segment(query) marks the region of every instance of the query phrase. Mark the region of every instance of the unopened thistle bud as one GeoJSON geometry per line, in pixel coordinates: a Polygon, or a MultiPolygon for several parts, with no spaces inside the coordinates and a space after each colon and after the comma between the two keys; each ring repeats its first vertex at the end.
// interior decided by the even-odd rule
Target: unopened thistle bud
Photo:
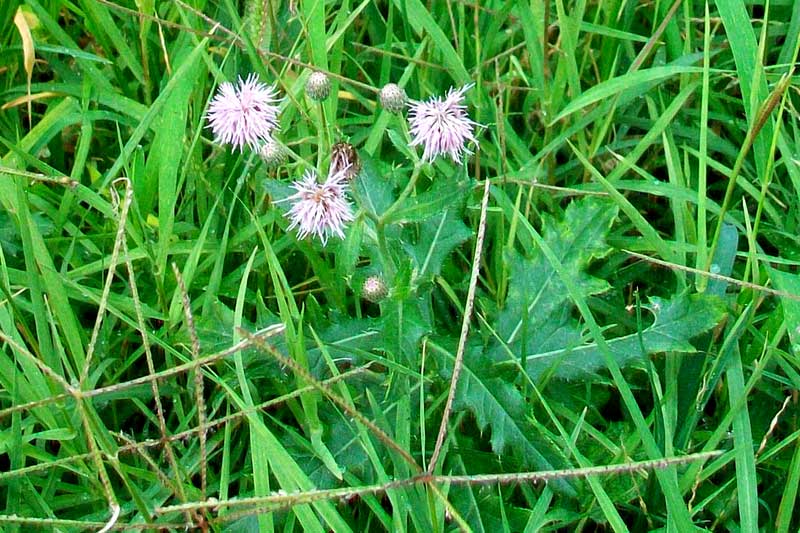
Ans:
{"type": "Polygon", "coordinates": [[[407,97],[403,88],[393,83],[389,83],[382,88],[379,96],[382,107],[391,113],[400,114],[405,108],[407,101],[407,97]]]}
{"type": "Polygon", "coordinates": [[[273,140],[269,140],[262,145],[259,151],[259,154],[266,166],[272,168],[277,167],[285,163],[287,159],[287,153],[283,146],[273,140]]]}
{"type": "Polygon", "coordinates": [[[362,286],[362,294],[363,298],[373,303],[378,303],[386,297],[388,293],[388,289],[382,277],[376,275],[372,275],[365,280],[362,286]]]}
{"type": "Polygon", "coordinates": [[[346,180],[350,181],[360,172],[360,162],[356,150],[352,144],[344,142],[338,142],[331,147],[331,151],[330,172],[333,173],[344,170],[346,180]]]}
{"type": "Polygon", "coordinates": [[[329,96],[331,89],[331,83],[329,77],[323,72],[315,71],[308,78],[305,88],[306,92],[311,99],[318,101],[323,101],[329,96]]]}

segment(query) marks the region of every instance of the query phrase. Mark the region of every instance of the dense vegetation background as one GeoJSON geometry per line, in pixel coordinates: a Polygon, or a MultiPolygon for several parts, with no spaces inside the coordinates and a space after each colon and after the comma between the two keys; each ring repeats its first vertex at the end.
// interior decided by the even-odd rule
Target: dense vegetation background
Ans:
{"type": "Polygon", "coordinates": [[[800,11],[794,2],[576,0],[466,1],[4,0],[0,6],[0,504],[4,531],[158,530],[267,531],[548,531],[632,530],[791,531],[798,530],[800,341],[800,124],[797,64],[800,11]],[[279,164],[214,143],[204,114],[219,84],[254,73],[282,96],[278,144],[288,158],[279,164]],[[464,100],[478,140],[461,165],[443,157],[427,164],[410,141],[406,118],[381,107],[377,91],[391,81],[419,101],[473,83],[464,100]],[[298,238],[285,215],[291,183],[312,168],[324,177],[336,142],[352,144],[361,169],[348,188],[355,215],[343,239],[298,238]],[[303,89],[313,70],[329,74],[332,96],[318,103],[303,89]],[[365,299],[363,282],[379,275],[388,293],[365,299]]]}

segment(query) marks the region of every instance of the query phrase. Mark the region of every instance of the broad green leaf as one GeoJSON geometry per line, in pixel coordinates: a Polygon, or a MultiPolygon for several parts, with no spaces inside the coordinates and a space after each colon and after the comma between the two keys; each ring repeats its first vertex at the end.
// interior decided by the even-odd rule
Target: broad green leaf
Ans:
{"type": "Polygon", "coordinates": [[[414,273],[417,280],[422,282],[427,281],[440,274],[444,262],[448,255],[459,245],[471,237],[472,231],[450,211],[447,210],[421,224],[419,237],[414,245],[403,241],[403,246],[414,262],[414,273]]]}
{"type": "Polygon", "coordinates": [[[345,233],[345,238],[338,248],[336,256],[336,276],[340,279],[348,279],[352,277],[356,269],[358,262],[364,238],[364,229],[365,223],[363,218],[357,218],[349,227],[345,233]]]}
{"type": "MultiPolygon", "coordinates": [[[[22,250],[22,244],[19,231],[11,216],[6,212],[0,212],[0,245],[8,256],[12,257],[18,255],[22,250]]],[[[33,213],[31,217],[32,220],[38,228],[39,233],[44,237],[48,237],[54,232],[54,224],[40,213],[33,213]]],[[[17,266],[16,261],[11,264],[17,266]]]]}
{"type": "MultiPolygon", "coordinates": [[[[715,385],[708,383],[705,368],[709,358],[716,357],[713,355],[686,358],[681,362],[678,377],[678,410],[677,421],[678,437],[676,441],[676,446],[685,446],[691,432],[699,420],[702,412],[698,407],[697,402],[698,394],[701,389],[709,386],[713,389],[715,385]]],[[[736,256],[739,234],[735,226],[725,223],[722,228],[720,239],[711,264],[712,271],[730,277],[736,256]]],[[[707,285],[703,294],[724,298],[728,282],[720,279],[707,279],[707,285]]],[[[708,332],[696,340],[698,346],[709,346],[712,342],[712,332],[708,332]]],[[[699,278],[696,282],[699,291],[702,283],[699,278]]]]}
{"type": "MultiPolygon", "coordinates": [[[[723,224],[718,245],[711,266],[711,271],[721,275],[730,277],[738,248],[739,234],[735,226],[726,223],[723,224]]],[[[723,298],[728,285],[727,281],[719,279],[709,279],[707,283],[706,292],[723,298]]]]}
{"type": "Polygon", "coordinates": [[[391,206],[394,201],[393,184],[377,167],[373,160],[367,156],[362,154],[362,166],[361,171],[357,177],[353,180],[351,191],[359,206],[375,217],[379,217],[391,206]]]}
{"type": "MultiPolygon", "coordinates": [[[[653,298],[647,308],[655,317],[654,323],[641,332],[607,340],[608,345],[619,366],[623,367],[649,354],[661,352],[677,352],[690,353],[698,351],[688,340],[714,327],[723,317],[725,310],[724,304],[719,298],[707,295],[684,293],[671,300],[653,298]]],[[[576,345],[581,339],[579,325],[568,317],[566,322],[554,331],[536,331],[529,340],[524,358],[526,371],[534,380],[555,366],[554,375],[564,379],[586,378],[605,366],[604,358],[596,343],[576,345]]]]}
{"type": "MultiPolygon", "coordinates": [[[[472,412],[481,431],[490,428],[492,450],[499,455],[511,451],[517,454],[526,468],[535,468],[539,470],[549,470],[564,466],[565,462],[554,446],[545,440],[527,419],[526,404],[523,396],[514,384],[508,380],[498,376],[495,368],[490,359],[485,357],[482,345],[472,344],[465,351],[462,374],[458,384],[458,390],[454,404],[456,410],[468,409],[472,412]]],[[[561,492],[574,495],[576,489],[565,480],[558,480],[551,485],[561,492]]],[[[446,356],[444,368],[451,369],[454,361],[453,353],[445,349],[437,350],[446,356]]]]}
{"type": "Polygon", "coordinates": [[[393,146],[410,161],[415,161],[419,159],[419,156],[414,152],[414,148],[409,146],[409,143],[406,136],[405,136],[396,130],[392,129],[388,129],[386,133],[392,145],[393,146]]]}
{"type": "Polygon", "coordinates": [[[430,307],[430,299],[421,297],[411,288],[411,273],[409,264],[404,262],[394,279],[394,283],[391,289],[391,297],[381,302],[381,317],[383,333],[384,351],[395,359],[402,355],[404,361],[410,361],[416,364],[419,340],[433,329],[433,314],[430,307]]]}
{"type": "Polygon", "coordinates": [[[463,201],[468,193],[470,184],[464,179],[452,184],[447,178],[440,178],[430,190],[408,199],[404,203],[398,210],[391,214],[386,223],[402,223],[423,221],[441,213],[445,213],[451,207],[463,201]]]}
{"type": "Polygon", "coordinates": [[[265,179],[262,184],[267,193],[272,197],[273,203],[277,203],[282,211],[287,211],[290,207],[289,205],[284,203],[285,199],[292,195],[295,191],[289,183],[271,179],[265,179]]]}
{"type": "Polygon", "coordinates": [[[386,352],[404,356],[402,360],[415,362],[419,350],[418,346],[421,338],[432,330],[432,320],[430,308],[421,300],[416,298],[387,301],[382,315],[384,348],[386,352]]]}
{"type": "MultiPolygon", "coordinates": [[[[605,200],[586,198],[574,202],[567,208],[563,221],[557,222],[546,217],[542,234],[565,267],[574,273],[574,279],[585,295],[596,294],[605,290],[608,286],[606,282],[592,277],[583,272],[593,259],[603,257],[611,250],[605,242],[605,237],[618,212],[616,206],[605,200]]],[[[528,260],[517,253],[512,253],[509,262],[511,284],[505,306],[496,321],[496,330],[505,343],[512,344],[528,331],[533,331],[547,321],[553,312],[564,307],[568,300],[568,295],[561,280],[547,259],[537,250],[533,250],[528,260]]]]}
{"type": "Polygon", "coordinates": [[[148,200],[147,208],[149,213],[150,204],[155,198],[158,209],[159,230],[158,234],[159,238],[156,269],[160,272],[168,271],[167,263],[174,234],[175,217],[179,202],[178,182],[184,148],[184,133],[189,114],[190,100],[196,82],[205,72],[205,66],[197,53],[193,52],[186,57],[180,68],[187,69],[182,78],[177,79],[173,91],[167,96],[156,122],[162,125],[157,130],[145,169],[148,182],[143,189],[134,187],[136,195],[142,193],[148,200]]]}

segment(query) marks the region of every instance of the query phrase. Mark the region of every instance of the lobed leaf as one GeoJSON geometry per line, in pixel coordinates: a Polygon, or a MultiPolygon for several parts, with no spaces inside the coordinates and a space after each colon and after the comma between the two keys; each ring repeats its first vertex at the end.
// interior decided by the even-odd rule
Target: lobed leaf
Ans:
{"type": "MultiPolygon", "coordinates": [[[[663,352],[674,352],[691,353],[697,351],[690,339],[714,327],[723,318],[725,311],[724,303],[718,297],[702,294],[690,294],[685,292],[670,300],[654,297],[647,308],[655,317],[654,323],[643,331],[612,339],[607,339],[607,343],[620,367],[626,366],[651,354],[663,352]]],[[[528,375],[535,380],[554,367],[554,376],[564,379],[590,378],[599,370],[605,367],[605,359],[596,343],[578,344],[581,339],[579,324],[569,319],[544,339],[542,334],[531,338],[523,357],[528,375]],[[563,343],[568,338],[573,344],[563,343]]]]}
{"type": "Polygon", "coordinates": [[[421,224],[419,237],[414,245],[403,241],[403,247],[412,259],[414,264],[415,276],[418,281],[429,281],[440,274],[444,261],[456,247],[472,236],[472,231],[448,209],[437,216],[433,217],[421,224]]]}
{"type": "MultiPolygon", "coordinates": [[[[496,330],[505,343],[512,343],[521,337],[524,325],[526,331],[533,331],[543,325],[553,313],[567,304],[568,296],[563,284],[551,265],[540,251],[534,249],[528,259],[513,251],[508,260],[511,283],[505,305],[496,322],[496,330]]],[[[545,219],[543,233],[546,240],[563,265],[575,273],[575,279],[585,295],[597,294],[609,288],[607,282],[591,277],[584,271],[593,259],[605,256],[611,249],[605,242],[605,237],[617,214],[617,208],[610,202],[593,198],[586,198],[574,202],[567,208],[563,221],[555,222],[551,219],[545,219]]]]}
{"type": "MultiPolygon", "coordinates": [[[[467,409],[472,412],[481,431],[491,428],[491,445],[494,452],[500,455],[512,449],[526,467],[547,470],[564,466],[565,461],[552,444],[545,440],[527,419],[526,404],[523,396],[513,383],[498,376],[496,371],[490,360],[486,358],[480,345],[473,344],[465,350],[463,369],[453,409],[467,409]]],[[[558,491],[575,496],[576,492],[572,485],[564,480],[559,480],[552,484],[558,491]]],[[[450,352],[442,350],[445,354],[454,359],[450,352]]],[[[448,361],[450,369],[453,361],[448,361]]]]}

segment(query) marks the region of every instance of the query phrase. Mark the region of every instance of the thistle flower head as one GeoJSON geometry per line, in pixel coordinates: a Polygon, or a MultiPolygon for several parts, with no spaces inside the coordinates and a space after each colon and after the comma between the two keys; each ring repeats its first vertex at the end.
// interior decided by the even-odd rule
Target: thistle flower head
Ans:
{"type": "Polygon", "coordinates": [[[403,88],[394,83],[388,83],[380,90],[379,97],[382,107],[391,113],[398,114],[402,112],[407,103],[407,97],[403,88]]]}
{"type": "Polygon", "coordinates": [[[467,141],[477,142],[473,132],[478,124],[470,119],[466,111],[466,107],[463,102],[465,92],[471,88],[474,84],[469,84],[459,89],[450,89],[444,99],[440,97],[433,97],[426,101],[413,101],[409,103],[410,109],[408,117],[412,141],[410,146],[423,145],[424,149],[422,160],[431,161],[439,155],[446,154],[456,163],[461,163],[462,153],[471,154],[465,145],[467,141]]]}
{"type": "Polygon", "coordinates": [[[360,161],[356,150],[352,144],[345,142],[337,142],[331,148],[330,174],[345,170],[345,177],[347,181],[351,181],[360,171],[360,161]]]}
{"type": "Polygon", "coordinates": [[[233,148],[242,151],[245,144],[249,145],[253,150],[257,150],[261,142],[270,141],[271,132],[278,126],[278,98],[274,87],[260,82],[256,74],[250,74],[244,81],[240,76],[236,86],[229,82],[222,83],[210,104],[206,114],[216,142],[222,144],[231,144],[233,148]]]}
{"type": "Polygon", "coordinates": [[[352,208],[345,195],[346,189],[345,169],[335,173],[330,173],[324,183],[319,183],[316,174],[313,170],[305,173],[302,180],[296,181],[292,186],[297,192],[286,199],[291,202],[292,206],[286,215],[290,220],[289,230],[298,227],[298,238],[302,239],[311,234],[319,237],[324,246],[331,235],[336,235],[343,240],[346,223],[354,219],[352,208]]]}
{"type": "Polygon", "coordinates": [[[328,75],[320,71],[314,71],[309,77],[306,83],[305,90],[309,97],[317,101],[324,101],[329,96],[331,89],[331,83],[328,75]]]}

